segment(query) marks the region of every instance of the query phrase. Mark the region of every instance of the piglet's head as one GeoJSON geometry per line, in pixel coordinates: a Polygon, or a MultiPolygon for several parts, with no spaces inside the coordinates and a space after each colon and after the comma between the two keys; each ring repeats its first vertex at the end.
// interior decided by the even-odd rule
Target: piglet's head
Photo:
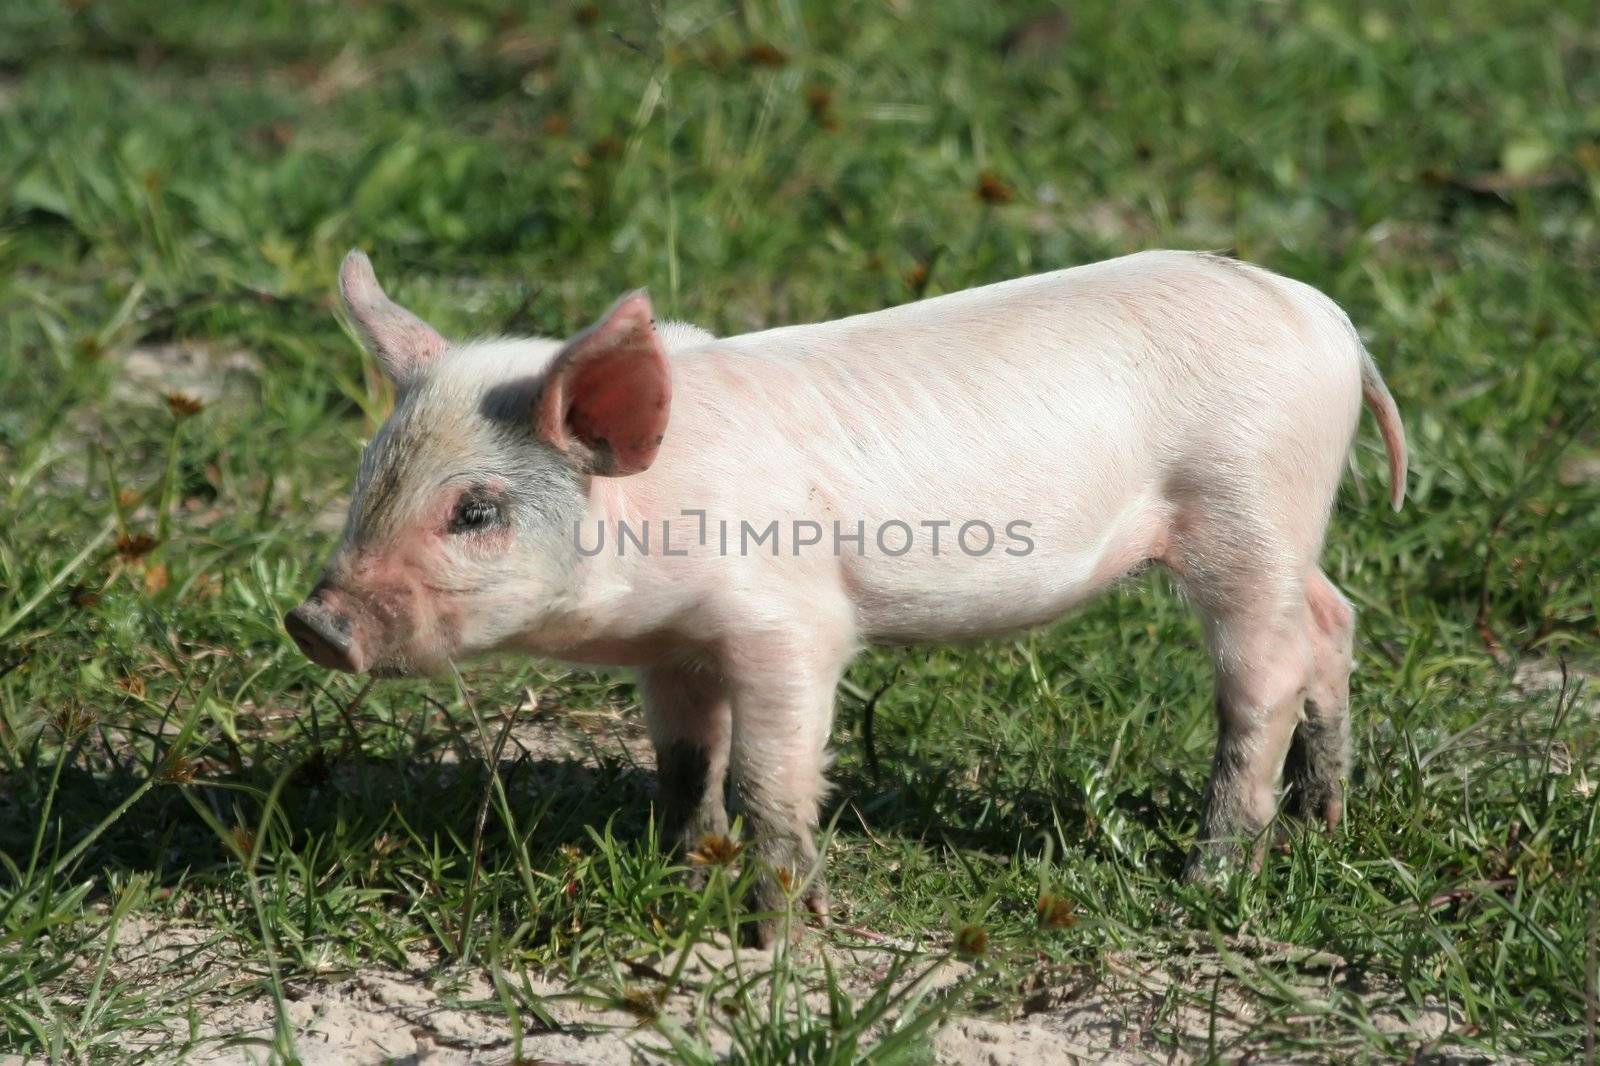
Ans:
{"type": "Polygon", "coordinates": [[[591,478],[635,475],[653,464],[665,430],[670,404],[670,374],[645,293],[624,296],[593,326],[564,344],[538,340],[501,340],[452,345],[424,321],[386,297],[365,255],[352,251],[340,272],[344,308],[382,370],[397,386],[396,408],[362,455],[343,538],[308,599],[286,615],[286,629],[308,658],[331,669],[392,675],[438,672],[455,660],[529,638],[558,623],[577,594],[582,564],[572,533],[587,507],[591,478]]]}

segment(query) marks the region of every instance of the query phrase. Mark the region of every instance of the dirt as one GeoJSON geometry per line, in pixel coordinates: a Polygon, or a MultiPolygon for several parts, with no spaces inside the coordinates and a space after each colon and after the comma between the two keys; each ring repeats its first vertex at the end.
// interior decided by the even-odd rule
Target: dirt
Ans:
{"type": "Polygon", "coordinates": [[[1527,696],[1553,695],[1564,700],[1571,700],[1574,710],[1581,709],[1593,713],[1600,704],[1600,663],[1584,660],[1574,661],[1546,658],[1526,658],[1517,665],[1512,680],[1520,695],[1527,696]]]}
{"type": "Polygon", "coordinates": [[[121,373],[113,387],[112,398],[118,402],[132,404],[158,404],[166,402],[167,395],[176,393],[207,405],[229,400],[241,402],[253,392],[261,371],[260,361],[253,354],[242,350],[226,350],[195,343],[171,343],[137,347],[121,355],[121,373]]]}
{"type": "MultiPolygon", "coordinates": [[[[504,1015],[489,1014],[461,1004],[494,1001],[494,989],[481,974],[446,992],[430,985],[429,979],[400,971],[373,970],[327,984],[286,1004],[286,1013],[293,1028],[296,1048],[306,1066],[395,1061],[445,1065],[508,1058],[514,1048],[504,1015]]],[[[563,1031],[529,1033],[522,1042],[523,1060],[608,1066],[635,1062],[635,1048],[644,1037],[635,1017],[618,1010],[595,1010],[551,1000],[548,1009],[563,1031]]],[[[207,1020],[208,1029],[233,1037],[248,1035],[270,1040],[275,1016],[272,1004],[258,999],[225,1010],[207,1020]]],[[[265,1047],[233,1046],[204,1051],[189,1060],[219,1066],[266,1062],[270,1058],[265,1047]]],[[[563,988],[535,980],[529,986],[538,995],[559,996],[563,988]]]]}

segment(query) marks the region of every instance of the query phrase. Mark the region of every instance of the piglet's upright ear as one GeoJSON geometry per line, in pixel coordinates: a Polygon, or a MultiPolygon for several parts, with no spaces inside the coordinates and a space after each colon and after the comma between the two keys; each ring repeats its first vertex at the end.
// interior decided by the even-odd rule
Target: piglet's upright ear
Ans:
{"type": "Polygon", "coordinates": [[[572,457],[584,472],[606,476],[624,476],[646,470],[655,457],[665,431],[670,405],[670,370],[654,327],[651,303],[642,290],[623,297],[598,322],[569,342],[553,360],[533,411],[536,435],[572,457]]]}
{"type": "Polygon", "coordinates": [[[343,262],[340,272],[340,292],[346,312],[357,327],[386,376],[397,385],[403,387],[416,379],[425,366],[445,351],[447,343],[434,329],[411,312],[390,300],[378,282],[368,257],[359,250],[351,250],[343,262]]]}

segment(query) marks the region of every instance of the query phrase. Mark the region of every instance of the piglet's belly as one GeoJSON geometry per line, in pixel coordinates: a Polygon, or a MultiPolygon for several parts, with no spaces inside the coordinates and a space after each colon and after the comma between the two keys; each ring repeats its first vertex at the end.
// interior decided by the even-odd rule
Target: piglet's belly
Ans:
{"type": "Polygon", "coordinates": [[[1162,501],[1140,498],[1097,527],[1045,521],[1010,530],[998,527],[993,549],[979,554],[983,539],[971,530],[965,544],[943,545],[939,555],[913,551],[894,559],[868,554],[844,561],[843,573],[863,639],[879,644],[971,639],[998,635],[1047,623],[1096,598],[1119,579],[1162,557],[1167,544],[1168,514],[1162,501]]]}

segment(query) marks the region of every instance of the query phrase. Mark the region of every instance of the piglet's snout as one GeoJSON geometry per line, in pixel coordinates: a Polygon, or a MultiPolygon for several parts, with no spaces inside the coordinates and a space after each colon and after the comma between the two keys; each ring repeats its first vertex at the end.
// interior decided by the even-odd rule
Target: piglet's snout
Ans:
{"type": "Polygon", "coordinates": [[[306,657],[324,667],[350,673],[360,673],[367,667],[369,659],[363,646],[361,628],[347,610],[342,610],[337,598],[330,596],[323,590],[318,590],[303,603],[289,612],[284,619],[285,629],[306,657]]]}

